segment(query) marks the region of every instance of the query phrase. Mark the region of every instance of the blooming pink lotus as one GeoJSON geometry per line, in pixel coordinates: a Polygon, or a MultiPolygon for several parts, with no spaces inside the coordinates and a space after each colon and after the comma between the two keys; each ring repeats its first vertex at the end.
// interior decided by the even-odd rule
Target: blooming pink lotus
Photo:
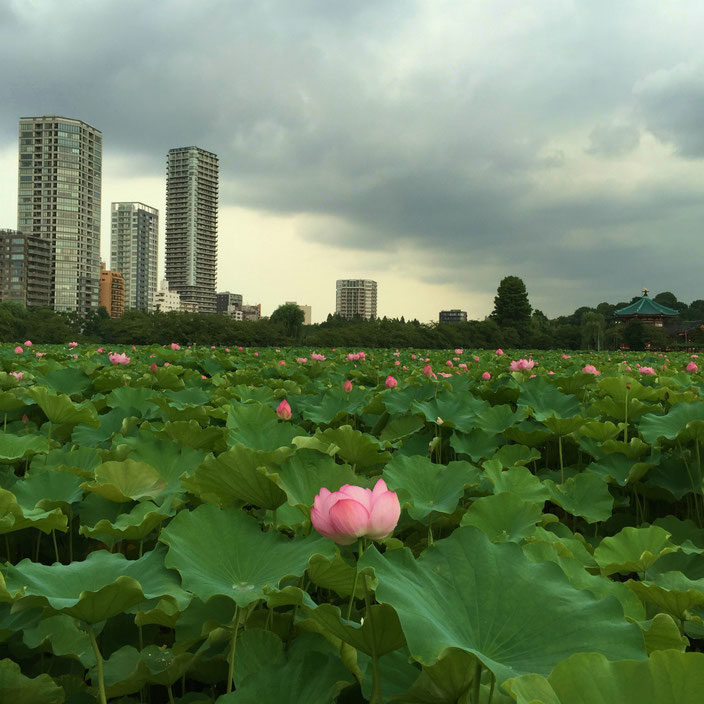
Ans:
{"type": "Polygon", "coordinates": [[[156,373],[157,369],[158,368],[156,363],[154,361],[150,366],[150,370],[152,373],[156,373]]]}
{"type": "Polygon", "coordinates": [[[594,365],[588,364],[590,365],[585,365],[582,370],[583,373],[591,374],[597,376],[601,375],[600,374],[600,373],[596,368],[594,365]]]}
{"type": "Polygon", "coordinates": [[[480,360],[480,358],[479,357],[475,355],[473,358],[475,362],[479,362],[480,360]]]}
{"type": "Polygon", "coordinates": [[[380,540],[389,536],[397,525],[400,515],[400,503],[395,492],[389,491],[383,479],[379,479],[372,490],[352,485],[344,485],[338,491],[332,492],[323,487],[315,497],[311,513],[311,521],[317,532],[341,545],[348,545],[363,537],[375,540],[380,540]]]}
{"type": "Polygon", "coordinates": [[[458,348],[454,350],[454,351],[456,355],[460,355],[462,354],[464,350],[462,348],[458,348]]]}
{"type": "Polygon", "coordinates": [[[285,366],[286,364],[285,360],[279,360],[278,365],[281,366],[285,366]]]}
{"type": "Polygon", "coordinates": [[[179,344],[177,343],[171,343],[170,348],[173,350],[180,350],[181,348],[179,344]]]}
{"type": "Polygon", "coordinates": [[[299,357],[295,360],[300,364],[306,364],[308,360],[308,358],[304,357],[299,357]]]}
{"type": "Polygon", "coordinates": [[[346,380],[343,385],[343,390],[347,393],[351,392],[351,391],[353,387],[352,383],[350,380],[346,380]]]}
{"type": "Polygon", "coordinates": [[[24,348],[21,346],[19,345],[15,347],[14,352],[17,354],[21,354],[24,352],[24,348]]]}
{"type": "Polygon", "coordinates": [[[501,356],[504,354],[503,350],[500,348],[498,348],[495,353],[496,355],[501,356]]]}
{"type": "Polygon", "coordinates": [[[292,415],[290,406],[286,399],[283,399],[278,406],[276,410],[277,416],[281,419],[286,421],[290,420],[292,415]]]}
{"type": "Polygon", "coordinates": [[[110,353],[109,358],[112,364],[119,365],[126,365],[130,363],[130,358],[124,353],[110,353]]]}
{"type": "Polygon", "coordinates": [[[691,373],[696,372],[698,371],[698,367],[696,363],[692,361],[688,363],[686,367],[686,371],[691,373]]]}
{"type": "Polygon", "coordinates": [[[385,387],[388,389],[392,389],[396,387],[398,383],[396,379],[392,376],[387,376],[387,377],[385,381],[385,387]]]}
{"type": "Polygon", "coordinates": [[[68,345],[69,348],[76,348],[74,347],[78,346],[78,342],[72,341],[73,342],[69,342],[68,345]]]}
{"type": "Polygon", "coordinates": [[[13,372],[15,371],[9,373],[19,381],[21,381],[23,377],[23,372],[13,372]]]}
{"type": "Polygon", "coordinates": [[[535,365],[534,359],[528,360],[524,358],[520,358],[522,359],[511,361],[509,368],[512,371],[519,371],[528,370],[532,369],[535,365]]]}
{"type": "Polygon", "coordinates": [[[449,367],[453,367],[453,361],[451,360],[447,360],[445,364],[449,367]]]}
{"type": "MultiPolygon", "coordinates": [[[[95,351],[98,353],[102,353],[104,352],[104,348],[100,347],[95,351]]],[[[153,356],[152,354],[151,356],[153,356]]]]}
{"type": "Polygon", "coordinates": [[[491,378],[491,376],[490,372],[486,371],[485,370],[482,374],[482,379],[485,380],[490,380],[491,378]]]}
{"type": "Polygon", "coordinates": [[[642,374],[652,375],[656,374],[655,370],[651,367],[641,366],[638,371],[642,374]]]}
{"type": "Polygon", "coordinates": [[[325,355],[313,352],[310,356],[311,360],[316,361],[325,361],[326,359],[325,355]]]}
{"type": "Polygon", "coordinates": [[[24,346],[29,347],[31,347],[33,343],[32,342],[31,340],[27,340],[24,342],[24,346]]]}

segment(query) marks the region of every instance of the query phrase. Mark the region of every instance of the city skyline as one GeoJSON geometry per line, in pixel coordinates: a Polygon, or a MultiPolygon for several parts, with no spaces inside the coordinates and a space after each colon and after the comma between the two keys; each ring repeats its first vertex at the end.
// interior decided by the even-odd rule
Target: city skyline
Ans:
{"type": "Polygon", "coordinates": [[[0,227],[16,228],[17,121],[22,115],[63,114],[85,121],[104,132],[101,257],[109,259],[107,202],[140,200],[165,213],[164,153],[179,144],[196,144],[220,157],[219,265],[217,289],[238,291],[270,312],[287,299],[310,302],[317,322],[335,307],[332,290],[338,277],[376,279],[384,295],[378,315],[434,320],[439,310],[458,308],[479,319],[491,312],[497,285],[506,274],[523,278],[532,304],[550,316],[568,313],[581,304],[628,300],[646,284],[654,291],[671,290],[682,300],[700,299],[697,251],[704,211],[701,182],[704,141],[701,137],[704,8],[692,2],[644,2],[561,4],[495,2],[308,4],[185,3],[104,2],[88,5],[70,0],[59,5],[40,0],[35,3],[5,2],[0,8],[0,90],[0,227]],[[22,47],[41,44],[46,50],[27,61],[22,47]]]}

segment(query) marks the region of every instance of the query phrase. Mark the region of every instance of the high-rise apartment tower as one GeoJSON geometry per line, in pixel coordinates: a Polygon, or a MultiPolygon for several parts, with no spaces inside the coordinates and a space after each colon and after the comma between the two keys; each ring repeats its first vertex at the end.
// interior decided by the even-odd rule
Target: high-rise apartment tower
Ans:
{"type": "Polygon", "coordinates": [[[167,168],[166,233],[166,262],[165,273],[170,289],[178,292],[183,303],[196,303],[199,312],[215,312],[216,306],[218,185],[218,157],[214,154],[193,146],[169,150],[167,168]]]}
{"type": "Polygon", "coordinates": [[[18,230],[24,234],[40,237],[51,242],[51,280],[50,303],[57,311],[85,313],[97,310],[99,301],[100,227],[102,151],[102,135],[100,131],[80,120],[55,116],[21,117],[19,126],[18,230]]]}
{"type": "Polygon", "coordinates": [[[377,319],[377,282],[372,280],[355,280],[336,280],[336,313],[347,319],[358,317],[377,319]]]}
{"type": "Polygon", "coordinates": [[[113,202],[111,208],[111,270],[121,272],[124,278],[125,294],[125,309],[136,309],[144,311],[154,311],[157,286],[158,246],[158,210],[138,202],[113,202]]]}

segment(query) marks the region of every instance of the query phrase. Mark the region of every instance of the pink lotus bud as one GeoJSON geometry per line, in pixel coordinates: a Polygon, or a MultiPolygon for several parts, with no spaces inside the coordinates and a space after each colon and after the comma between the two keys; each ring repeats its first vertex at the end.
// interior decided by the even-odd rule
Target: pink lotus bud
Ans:
{"type": "Polygon", "coordinates": [[[201,377],[203,380],[207,379],[206,375],[201,375],[201,377]]]}
{"type": "Polygon", "coordinates": [[[179,344],[177,343],[171,343],[170,348],[173,350],[180,350],[181,348],[179,344]]]}
{"type": "Polygon", "coordinates": [[[96,352],[98,353],[102,353],[104,352],[104,348],[100,347],[98,348],[97,348],[96,352]]]}
{"type": "Polygon", "coordinates": [[[278,406],[276,412],[279,418],[285,421],[290,420],[292,415],[290,406],[286,399],[283,399],[278,406]]]}
{"type": "Polygon", "coordinates": [[[229,348],[225,348],[225,352],[228,353],[230,352],[230,349],[229,348]]]}
{"type": "Polygon", "coordinates": [[[385,381],[385,387],[388,389],[392,389],[396,387],[398,382],[397,381],[393,376],[387,376],[386,380],[385,381]]]}
{"type": "Polygon", "coordinates": [[[257,357],[259,356],[259,353],[258,352],[254,352],[254,355],[252,356],[257,357]]]}
{"type": "Polygon", "coordinates": [[[389,491],[383,479],[379,479],[372,490],[352,485],[344,485],[334,493],[323,487],[315,497],[311,513],[311,522],[317,532],[341,545],[349,545],[364,537],[374,540],[380,540],[389,536],[397,525],[400,515],[400,503],[395,492],[389,491]]]}
{"type": "Polygon", "coordinates": [[[455,353],[456,355],[460,355],[462,354],[464,350],[461,348],[457,348],[459,349],[455,349],[455,353]]]}
{"type": "Polygon", "coordinates": [[[156,373],[157,369],[158,368],[156,363],[154,361],[150,366],[150,370],[152,373],[156,373]]]}
{"type": "Polygon", "coordinates": [[[400,366],[401,364],[402,363],[398,360],[395,360],[394,363],[395,366],[400,366]]]}
{"type": "Polygon", "coordinates": [[[215,346],[213,345],[211,345],[210,349],[213,350],[215,349],[215,346]]]}
{"type": "Polygon", "coordinates": [[[480,360],[480,358],[479,357],[475,355],[473,358],[475,362],[479,362],[480,360]]]}
{"type": "Polygon", "coordinates": [[[643,366],[639,368],[639,373],[644,374],[651,375],[655,375],[655,370],[651,367],[647,367],[643,366]]]}
{"type": "Polygon", "coordinates": [[[591,374],[597,376],[601,375],[600,374],[600,373],[596,368],[594,365],[585,365],[582,370],[583,373],[591,374]]]}
{"type": "Polygon", "coordinates": [[[351,392],[351,391],[353,387],[352,383],[350,380],[346,380],[343,385],[343,390],[347,393],[351,392]]]}
{"type": "Polygon", "coordinates": [[[698,367],[696,363],[692,361],[688,363],[686,367],[686,371],[692,373],[692,372],[696,372],[698,371],[698,367]]]}
{"type": "Polygon", "coordinates": [[[564,354],[563,352],[562,357],[562,359],[569,359],[571,358],[570,355],[564,354]]]}
{"type": "Polygon", "coordinates": [[[73,355],[72,355],[74,359],[76,359],[79,357],[77,356],[79,355],[75,354],[73,355]]]}
{"type": "Polygon", "coordinates": [[[485,380],[489,380],[491,379],[491,375],[488,371],[484,371],[482,374],[482,379],[485,380]]]}
{"type": "Polygon", "coordinates": [[[503,350],[500,348],[498,348],[495,353],[496,355],[501,356],[504,354],[503,350]]]}
{"type": "Polygon", "coordinates": [[[426,364],[423,369],[422,371],[423,375],[429,378],[434,375],[432,368],[430,364],[426,364]]]}
{"type": "Polygon", "coordinates": [[[76,348],[74,347],[78,346],[78,342],[72,341],[74,342],[69,342],[68,345],[69,348],[76,348]]]}
{"type": "Polygon", "coordinates": [[[27,340],[24,342],[24,346],[29,347],[31,347],[33,343],[32,342],[31,340],[27,340]]]}
{"type": "Polygon", "coordinates": [[[170,363],[168,362],[164,362],[164,366],[163,364],[164,367],[169,367],[170,365],[170,363]]]}
{"type": "Polygon", "coordinates": [[[136,346],[134,345],[132,345],[131,348],[134,351],[136,351],[136,346]]]}
{"type": "Polygon", "coordinates": [[[554,375],[554,371],[550,370],[549,372],[548,370],[548,375],[554,375]]]}
{"type": "Polygon", "coordinates": [[[24,351],[23,347],[19,345],[15,347],[14,352],[17,354],[22,354],[24,351]]]}
{"type": "Polygon", "coordinates": [[[281,366],[285,366],[285,364],[286,364],[284,360],[279,360],[278,365],[281,366]]]}
{"type": "Polygon", "coordinates": [[[242,351],[243,349],[242,345],[241,347],[240,345],[238,348],[239,351],[242,351]]]}
{"type": "Polygon", "coordinates": [[[416,354],[412,354],[411,357],[412,360],[416,360],[417,359],[417,355],[416,354]]]}
{"type": "Polygon", "coordinates": [[[452,360],[447,360],[445,364],[449,367],[453,367],[453,364],[452,360]]]}

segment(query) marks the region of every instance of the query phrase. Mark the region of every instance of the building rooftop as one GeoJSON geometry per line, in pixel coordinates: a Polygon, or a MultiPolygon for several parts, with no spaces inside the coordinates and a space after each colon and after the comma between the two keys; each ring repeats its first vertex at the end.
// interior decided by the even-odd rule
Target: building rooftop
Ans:
{"type": "Polygon", "coordinates": [[[648,289],[643,290],[644,295],[638,300],[630,305],[618,310],[613,313],[617,316],[641,316],[645,317],[660,316],[675,316],[679,314],[679,311],[662,305],[656,302],[648,296],[648,289]]]}

